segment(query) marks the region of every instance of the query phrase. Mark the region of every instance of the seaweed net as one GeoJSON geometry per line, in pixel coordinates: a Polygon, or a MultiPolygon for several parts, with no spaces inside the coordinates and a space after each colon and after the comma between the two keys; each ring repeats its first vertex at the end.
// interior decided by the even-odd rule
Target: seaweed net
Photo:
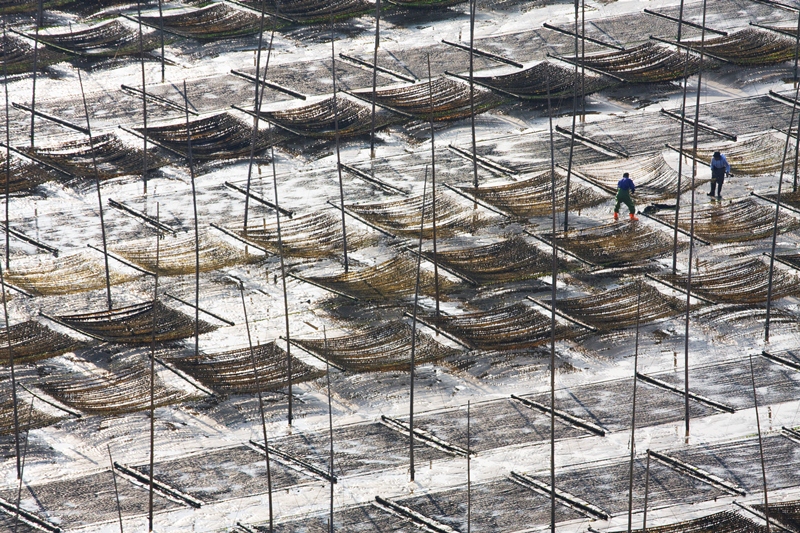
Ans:
{"type": "Polygon", "coordinates": [[[600,293],[584,297],[561,299],[556,301],[556,307],[569,315],[602,331],[606,331],[635,326],[637,322],[637,303],[639,299],[639,290],[641,286],[641,299],[639,305],[639,319],[642,324],[660,319],[678,315],[686,310],[685,303],[679,299],[667,296],[648,284],[631,283],[600,293]]]}
{"type": "MultiPolygon", "coordinates": [[[[423,238],[430,240],[433,236],[433,196],[425,194],[424,206],[422,195],[388,202],[348,205],[347,209],[378,227],[398,236],[419,238],[423,212],[425,217],[422,232],[423,238]]],[[[479,211],[461,204],[451,196],[441,192],[436,193],[436,222],[437,238],[450,236],[466,232],[472,232],[489,224],[489,219],[479,211]]]]}
{"type": "MultiPolygon", "coordinates": [[[[174,364],[214,390],[240,394],[261,392],[278,390],[288,383],[287,353],[274,342],[270,343],[253,347],[251,356],[250,348],[239,349],[213,354],[202,354],[196,357],[179,357],[171,360],[174,364]],[[253,356],[258,377],[258,387],[254,377],[253,356]]],[[[292,356],[292,384],[312,380],[325,374],[292,356]]]]}
{"type": "MultiPolygon", "coordinates": [[[[461,119],[471,115],[470,98],[470,89],[467,84],[443,77],[431,81],[413,84],[393,89],[384,89],[376,91],[375,96],[378,104],[387,106],[409,114],[421,120],[430,120],[432,114],[433,120],[438,121],[461,119]]],[[[501,104],[503,100],[490,91],[477,87],[474,92],[474,110],[475,114],[484,112],[501,104]]],[[[365,97],[372,101],[372,90],[360,92],[365,97]]]]}
{"type": "MultiPolygon", "coordinates": [[[[159,240],[158,261],[156,255],[156,243],[154,238],[146,238],[129,241],[119,245],[110,247],[110,250],[147,270],[166,276],[193,274],[196,268],[195,237],[193,232],[186,232],[174,237],[167,235],[159,240]]],[[[249,255],[219,239],[206,231],[202,231],[199,236],[199,245],[198,250],[200,266],[200,272],[207,272],[230,266],[251,262],[261,259],[261,255],[249,255]]]]}
{"type": "MultiPolygon", "coordinates": [[[[771,236],[773,232],[775,215],[775,208],[758,204],[753,198],[746,198],[725,204],[718,203],[695,207],[694,230],[696,235],[713,243],[732,242],[740,242],[761,239],[771,236]]],[[[797,229],[800,223],[794,218],[781,212],[778,223],[778,232],[783,233],[797,229]]],[[[678,219],[678,226],[686,231],[690,231],[691,215],[691,210],[685,209],[680,212],[678,219]]],[[[669,225],[674,225],[674,214],[655,215],[669,225]]]]}
{"type": "MultiPolygon", "coordinates": [[[[696,156],[698,160],[710,163],[714,152],[719,151],[725,155],[731,166],[731,173],[738,175],[761,175],[780,171],[783,163],[785,140],[781,140],[771,133],[765,133],[740,142],[715,143],[698,148],[696,156]]],[[[794,158],[794,148],[790,143],[786,157],[786,169],[788,170],[794,158]]]]}
{"type": "MultiPolygon", "coordinates": [[[[351,333],[341,337],[328,338],[327,342],[323,339],[298,339],[294,341],[310,352],[349,371],[360,372],[406,370],[410,369],[410,361],[412,338],[412,327],[403,321],[394,321],[371,328],[351,333]]],[[[460,353],[458,350],[441,345],[425,334],[416,331],[415,352],[415,365],[439,360],[460,353]]]]}
{"type": "MultiPolygon", "coordinates": [[[[575,71],[551,63],[546,60],[530,68],[508,74],[496,76],[477,76],[473,78],[475,82],[509,93],[519,98],[528,99],[540,99],[551,98],[558,99],[575,94],[575,71]]],[[[606,78],[589,74],[583,80],[578,81],[578,94],[590,94],[602,90],[612,84],[606,78]]]]}
{"type": "MultiPolygon", "coordinates": [[[[718,263],[701,264],[698,271],[692,273],[692,291],[712,299],[725,302],[754,304],[766,302],[769,278],[769,267],[758,258],[745,258],[718,263]]],[[[798,278],[781,270],[775,269],[773,275],[772,300],[776,300],[788,296],[800,296],[800,285],[798,285],[798,278]]],[[[664,275],[663,278],[683,287],[687,286],[687,275],[664,275]]]]}
{"type": "MultiPolygon", "coordinates": [[[[800,190],[794,191],[786,191],[785,186],[781,193],[780,200],[781,205],[789,206],[800,212],[800,190]]],[[[778,199],[777,193],[767,194],[761,193],[760,196],[776,204],[778,199]]]]}
{"type": "MultiPolygon", "coordinates": [[[[8,182],[8,193],[14,195],[19,195],[29,193],[36,187],[41,184],[54,179],[49,173],[37,165],[21,161],[16,158],[12,158],[9,165],[9,171],[10,179],[8,182]]],[[[6,190],[6,158],[0,154],[0,194],[4,194],[6,190]]]]}
{"type": "MultiPolygon", "coordinates": [[[[513,304],[485,311],[470,312],[459,315],[441,315],[437,318],[432,316],[428,318],[444,330],[464,341],[474,349],[491,350],[526,350],[550,341],[551,337],[551,318],[524,304],[513,304]]],[[[557,341],[575,336],[574,331],[557,323],[555,333],[557,341]]]]}
{"type": "MultiPolygon", "coordinates": [[[[34,52],[33,45],[12,36],[8,36],[0,42],[5,44],[0,47],[0,65],[3,65],[9,75],[14,75],[33,71],[34,57],[34,52]]],[[[37,63],[37,69],[42,71],[48,66],[66,60],[67,56],[65,54],[41,47],[38,52],[37,63]]]]}
{"type": "MultiPolygon", "coordinates": [[[[332,276],[314,276],[307,279],[323,286],[359,299],[370,300],[385,300],[414,295],[415,290],[417,266],[415,259],[407,255],[398,255],[385,262],[356,271],[351,271],[332,276]]],[[[426,271],[420,271],[420,293],[430,296],[435,295],[435,281],[433,273],[426,271]]],[[[440,294],[445,294],[459,285],[440,275],[438,282],[440,294]]]]}
{"type": "Polygon", "coordinates": [[[575,230],[557,235],[556,240],[557,244],[596,265],[615,266],[640,263],[646,260],[666,255],[673,251],[673,242],[664,232],[653,229],[643,224],[612,223],[585,229],[575,230]]]}
{"type": "Polygon", "coordinates": [[[464,2],[467,0],[387,0],[392,4],[402,7],[420,9],[438,9],[453,6],[464,2]]]}
{"type": "MultiPolygon", "coordinates": [[[[84,253],[77,253],[55,258],[51,256],[38,255],[16,259],[6,274],[6,282],[32,294],[41,296],[69,294],[105,288],[106,284],[104,263],[95,257],[84,253]]],[[[109,269],[109,280],[112,285],[128,282],[141,276],[137,273],[124,273],[109,269]]]]}
{"type": "MultiPolygon", "coordinates": [[[[642,160],[638,166],[633,166],[630,159],[616,159],[584,166],[576,169],[606,188],[615,189],[624,172],[628,172],[636,185],[636,197],[646,201],[662,200],[676,197],[679,177],[678,173],[667,164],[661,152],[642,160]]],[[[691,189],[691,179],[685,176],[681,181],[681,194],[691,189]]],[[[695,187],[709,181],[695,179],[695,187]]]]}
{"type": "Polygon", "coordinates": [[[160,28],[162,23],[165,30],[186,37],[202,40],[210,40],[255,34],[260,31],[260,15],[236,9],[222,3],[215,3],[190,12],[174,13],[165,13],[161,18],[157,16],[141,16],[140,18],[143,23],[160,28]]]}
{"type": "Polygon", "coordinates": [[[794,58],[795,50],[795,44],[794,40],[774,32],[763,31],[755,28],[747,28],[728,35],[705,40],[703,44],[699,41],[681,41],[684,45],[698,51],[704,50],[708,54],[719,57],[738,65],[751,66],[760,66],[787,61],[794,58]]]}
{"type": "MultiPolygon", "coordinates": [[[[108,179],[121,176],[141,174],[143,167],[143,150],[126,147],[113,132],[93,137],[94,150],[92,150],[90,141],[82,139],[64,143],[59,146],[47,148],[41,147],[21,147],[19,150],[35,159],[56,167],[73,176],[87,178],[95,178],[94,161],[97,165],[97,174],[100,179],[108,179]]],[[[154,170],[166,165],[167,161],[156,155],[155,151],[148,150],[147,158],[148,170],[154,170]]]]}
{"type": "MultiPolygon", "coordinates": [[[[550,271],[552,267],[552,256],[529,244],[521,236],[512,236],[511,238],[495,243],[483,246],[444,251],[438,251],[435,258],[438,263],[457,272],[461,273],[470,279],[481,285],[511,282],[533,278],[550,271]]],[[[433,260],[434,256],[432,252],[424,252],[425,257],[433,260]]]]}
{"type": "MultiPolygon", "coordinates": [[[[38,0],[0,0],[0,10],[3,14],[22,13],[30,15],[34,15],[38,8],[38,0]]],[[[75,0],[46,0],[42,2],[44,9],[53,9],[72,2],[75,0]]]]}
{"type": "Polygon", "coordinates": [[[671,81],[695,74],[699,69],[699,58],[691,56],[687,59],[685,55],[655,43],[648,42],[641,45],[621,51],[587,56],[584,63],[588,67],[613,75],[631,83],[647,83],[671,81]]]}
{"type": "MultiPolygon", "coordinates": [[[[318,212],[291,219],[281,219],[281,243],[285,255],[306,258],[317,258],[339,255],[343,248],[343,244],[341,220],[326,212],[318,212]]],[[[260,225],[253,225],[244,230],[233,230],[243,238],[276,253],[281,253],[278,244],[277,223],[264,224],[260,225]]],[[[375,238],[363,232],[356,232],[348,228],[347,237],[348,249],[362,246],[368,243],[375,242],[375,238]]]]}
{"type": "Polygon", "coordinates": [[[800,253],[795,253],[793,254],[777,254],[776,257],[792,265],[796,268],[800,270],[800,253]]]}
{"type": "MultiPolygon", "coordinates": [[[[545,171],[525,180],[506,184],[476,188],[470,187],[459,187],[464,191],[514,216],[523,217],[546,216],[552,214],[552,175],[550,171],[545,171]]],[[[607,196],[603,196],[591,189],[577,184],[572,180],[570,184],[570,205],[572,209],[578,210],[600,204],[607,200],[607,196]]],[[[560,172],[556,170],[556,208],[560,213],[563,209],[566,187],[566,176],[560,172]]]]}
{"type": "Polygon", "coordinates": [[[356,17],[370,12],[374,9],[373,5],[365,0],[269,0],[265,2],[258,0],[243,0],[243,3],[251,5],[253,9],[260,11],[264,5],[268,13],[276,12],[283,16],[287,17],[302,23],[312,24],[317,23],[326,24],[332,20],[337,21],[356,17]]]}
{"type": "MultiPolygon", "coordinates": [[[[155,341],[160,342],[179,340],[193,336],[195,331],[195,321],[181,312],[171,309],[156,301],[131,305],[111,310],[70,315],[63,315],[56,317],[59,322],[91,337],[108,342],[134,344],[145,344],[151,342],[155,332],[155,341]]],[[[197,324],[200,334],[214,331],[215,327],[201,320],[197,324]]]]}
{"type": "MultiPolygon", "coordinates": [[[[151,372],[148,364],[133,357],[123,357],[111,361],[105,369],[86,362],[79,362],[68,367],[60,365],[39,366],[38,370],[40,374],[37,386],[65,404],[86,413],[112,415],[141,411],[150,409],[151,399],[151,372]]],[[[156,408],[185,401],[193,397],[188,391],[167,386],[156,374],[154,380],[154,401],[156,408]]]]}
{"type": "MultiPolygon", "coordinates": [[[[244,123],[229,113],[225,112],[189,122],[188,127],[191,137],[193,158],[201,161],[249,157],[252,143],[252,127],[244,123]]],[[[147,128],[148,138],[188,158],[187,124],[182,122],[170,125],[147,128]]],[[[273,145],[278,144],[289,138],[286,134],[260,129],[256,137],[255,152],[260,153],[273,145]]],[[[144,132],[144,128],[136,128],[140,132],[144,132]]]]}
{"type": "MultiPolygon", "coordinates": [[[[37,402],[33,399],[29,400],[21,396],[18,389],[18,396],[17,407],[19,430],[23,431],[45,427],[54,423],[62,418],[37,409],[35,405],[31,409],[31,401],[37,402]]],[[[0,381],[0,435],[11,435],[15,434],[14,416],[14,407],[10,380],[0,381]]]]}
{"type": "MultiPolygon", "coordinates": [[[[85,29],[60,33],[38,34],[41,42],[49,43],[82,55],[94,57],[112,57],[139,54],[140,46],[138,31],[129,28],[117,20],[112,20],[85,29]]],[[[154,50],[158,45],[159,41],[155,32],[142,35],[142,51],[154,50]]],[[[28,36],[33,39],[33,35],[28,36]]]]}
{"type": "MultiPolygon", "coordinates": [[[[649,525],[645,531],[655,533],[766,533],[767,528],[756,523],[732,511],[725,511],[704,517],[668,525],[654,527],[649,525]]],[[[633,531],[642,531],[640,528],[633,531]]]]}
{"type": "MultiPolygon", "coordinates": [[[[769,518],[779,521],[779,522],[796,530],[800,525],[800,500],[791,501],[776,503],[769,503],[769,518]]],[[[753,507],[764,514],[765,506],[762,504],[754,504],[753,507]]]]}
{"type": "MultiPolygon", "coordinates": [[[[330,97],[315,103],[292,109],[267,112],[261,111],[260,116],[267,120],[296,134],[312,138],[329,139],[335,138],[336,132],[336,121],[338,116],[338,133],[340,137],[349,137],[368,134],[372,131],[372,115],[371,110],[368,106],[337,96],[336,101],[336,112],[334,112],[334,98],[330,97]]],[[[390,117],[385,113],[377,111],[375,129],[380,128],[397,121],[394,117],[390,117]]]]}
{"type": "MultiPolygon", "coordinates": [[[[57,356],[83,346],[85,344],[65,335],[57,332],[32,319],[10,327],[11,346],[15,363],[28,363],[57,356]]],[[[5,327],[0,327],[0,364],[8,366],[8,339],[6,335],[5,327]]]]}

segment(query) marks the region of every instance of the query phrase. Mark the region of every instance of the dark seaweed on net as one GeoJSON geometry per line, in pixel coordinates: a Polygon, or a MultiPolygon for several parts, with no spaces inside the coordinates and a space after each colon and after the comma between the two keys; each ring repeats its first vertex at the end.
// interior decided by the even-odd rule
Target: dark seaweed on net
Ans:
{"type": "MultiPolygon", "coordinates": [[[[160,28],[162,23],[165,30],[186,37],[202,40],[211,40],[256,34],[261,30],[261,19],[259,15],[234,8],[222,3],[215,3],[190,12],[174,13],[165,12],[162,18],[155,15],[144,15],[140,17],[142,22],[151,26],[160,28]]],[[[268,20],[264,23],[267,29],[272,27],[272,21],[268,20]]]]}
{"type": "MultiPolygon", "coordinates": [[[[118,20],[111,20],[85,29],[60,33],[40,33],[38,38],[41,43],[48,43],[84,56],[95,57],[114,57],[138,54],[140,50],[139,32],[123,24],[118,20]]],[[[158,36],[154,33],[147,33],[142,36],[141,48],[145,52],[155,49],[160,42],[158,36]]],[[[32,34],[27,34],[31,39],[36,37],[32,34]]]]}
{"type": "Polygon", "coordinates": [[[618,77],[630,83],[650,83],[676,80],[696,73],[699,69],[699,57],[687,56],[664,46],[650,42],[626,50],[587,56],[584,65],[618,77]]]}
{"type": "MultiPolygon", "coordinates": [[[[523,99],[539,99],[567,97],[575,94],[576,80],[574,69],[569,69],[544,61],[530,68],[508,74],[495,76],[474,76],[475,82],[506,92],[523,99]]],[[[587,73],[585,78],[577,80],[578,94],[590,94],[608,87],[613,83],[607,78],[587,73]]]]}

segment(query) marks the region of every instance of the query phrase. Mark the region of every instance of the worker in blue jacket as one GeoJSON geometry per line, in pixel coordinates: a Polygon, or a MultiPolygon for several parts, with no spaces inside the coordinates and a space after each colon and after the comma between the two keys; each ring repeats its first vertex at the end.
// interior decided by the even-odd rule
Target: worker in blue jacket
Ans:
{"type": "Polygon", "coordinates": [[[716,188],[716,198],[721,200],[721,191],[726,175],[730,174],[730,166],[724,155],[718,151],[714,153],[710,163],[712,177],[711,178],[711,188],[708,196],[714,197],[716,188]]]}
{"type": "Polygon", "coordinates": [[[616,203],[614,211],[614,219],[618,221],[620,206],[623,202],[628,207],[629,211],[629,217],[631,221],[635,221],[639,219],[635,216],[635,206],[631,195],[635,192],[635,184],[630,178],[628,173],[626,172],[618,183],[618,190],[616,194],[616,203]]]}

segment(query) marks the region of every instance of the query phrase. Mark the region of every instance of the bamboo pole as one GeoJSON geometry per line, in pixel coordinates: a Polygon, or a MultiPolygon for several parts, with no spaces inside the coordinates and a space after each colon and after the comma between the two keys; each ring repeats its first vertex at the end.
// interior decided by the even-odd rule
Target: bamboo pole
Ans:
{"type": "Polygon", "coordinates": [[[646,533],[647,529],[647,515],[649,495],[649,479],[650,455],[651,457],[649,448],[647,451],[646,460],[645,483],[645,488],[644,505],[643,516],[642,533],[646,533]]]}
{"type": "Polygon", "coordinates": [[[197,205],[195,175],[192,147],[191,133],[189,121],[188,100],[187,86],[184,79],[183,85],[185,116],[187,139],[187,153],[189,162],[193,212],[195,245],[195,325],[194,330],[195,350],[195,357],[199,356],[199,295],[200,273],[199,246],[199,227],[197,205]]]}
{"type": "Polygon", "coordinates": [[[339,183],[340,201],[343,238],[344,271],[348,273],[349,267],[347,244],[346,226],[345,219],[343,185],[341,155],[340,152],[340,136],[339,131],[338,108],[336,78],[335,45],[334,46],[332,15],[331,16],[331,28],[332,32],[331,43],[332,75],[333,81],[333,102],[336,150],[338,179],[339,183]]]}
{"type": "Polygon", "coordinates": [[[378,51],[380,43],[380,26],[381,0],[376,0],[376,13],[375,17],[376,21],[375,34],[375,40],[373,56],[372,100],[371,119],[370,158],[375,159],[375,137],[376,115],[377,71],[378,71],[377,60],[378,51]]]}
{"type": "Polygon", "coordinates": [[[5,280],[2,265],[0,265],[0,290],[2,291],[3,311],[5,323],[5,329],[7,345],[8,361],[10,369],[10,373],[12,393],[13,417],[15,440],[15,445],[16,467],[17,478],[21,480],[22,470],[20,452],[19,432],[20,432],[19,422],[18,401],[16,386],[15,362],[14,361],[7,301],[5,280]]]}
{"type": "Polygon", "coordinates": [[[557,249],[556,245],[557,221],[556,195],[554,141],[550,87],[550,77],[548,72],[546,79],[550,150],[551,188],[552,222],[552,230],[553,234],[552,245],[551,298],[550,373],[550,527],[551,533],[555,533],[556,529],[555,447],[555,341],[556,321],[555,317],[557,276],[557,249]]]}
{"type": "Polygon", "coordinates": [[[160,37],[161,59],[161,82],[164,83],[165,81],[165,41],[164,36],[165,34],[163,20],[163,11],[162,0],[158,0],[159,22],[160,37]]]}
{"type": "Polygon", "coordinates": [[[681,43],[682,35],[683,18],[684,10],[684,6],[685,0],[681,0],[680,4],[679,13],[678,27],[677,34],[677,42],[681,43]]]}
{"type": "Polygon", "coordinates": [[[758,403],[752,353],[749,357],[751,378],[753,391],[754,404],[757,426],[758,437],[760,458],[760,462],[762,474],[764,498],[764,512],[766,527],[766,533],[770,533],[769,509],[767,483],[763,444],[758,407],[758,403]]]}
{"type": "MultiPolygon", "coordinates": [[[[6,180],[5,193],[5,257],[6,269],[10,268],[10,223],[9,219],[10,199],[10,179],[11,175],[10,168],[10,127],[9,106],[8,83],[7,62],[3,60],[3,70],[5,93],[5,110],[6,150],[5,173],[6,180]]],[[[4,57],[7,52],[8,46],[5,17],[4,16],[3,27],[3,45],[4,57]]]]}
{"type": "Polygon", "coordinates": [[[326,329],[323,325],[323,332],[324,340],[323,349],[325,354],[326,368],[327,394],[328,398],[329,432],[330,447],[329,456],[329,469],[330,489],[329,512],[329,533],[334,533],[334,455],[334,445],[332,415],[331,387],[330,372],[330,366],[329,357],[327,351],[327,338],[326,329]]]}
{"type": "Polygon", "coordinates": [[[678,178],[676,196],[676,207],[674,227],[672,266],[673,276],[677,273],[678,228],[681,193],[681,189],[683,174],[684,146],[686,118],[685,117],[688,82],[688,68],[690,51],[687,47],[686,54],[686,58],[684,66],[684,82],[682,103],[681,110],[681,128],[679,144],[678,178]]]}
{"type": "Polygon", "coordinates": [[[578,29],[579,11],[579,0],[575,0],[574,4],[575,12],[575,38],[574,42],[575,54],[575,66],[573,94],[573,103],[570,142],[566,179],[565,198],[564,231],[568,231],[569,201],[570,180],[572,172],[573,158],[575,142],[578,91],[579,81],[579,63],[578,59],[579,45],[579,40],[582,40],[582,36],[579,37],[578,29]]]}
{"type": "MultiPolygon", "coordinates": [[[[430,60],[430,52],[427,55],[427,62],[429,85],[429,97],[431,144],[431,170],[432,192],[432,220],[433,254],[434,278],[435,304],[435,317],[438,319],[440,312],[439,277],[438,272],[437,249],[437,232],[436,209],[436,180],[435,157],[435,139],[433,109],[433,96],[430,60]]],[[[423,196],[423,205],[424,203],[424,194],[423,196]]]]}
{"type": "Polygon", "coordinates": [[[146,86],[146,80],[144,58],[143,36],[141,18],[141,0],[137,0],[138,28],[139,53],[140,57],[142,86],[143,120],[143,128],[142,132],[143,138],[143,168],[142,172],[143,186],[143,193],[147,195],[147,175],[148,171],[147,158],[147,109],[146,86]]]}
{"type": "Polygon", "coordinates": [[[20,507],[25,461],[27,454],[30,429],[31,425],[34,399],[33,397],[29,407],[27,428],[23,451],[21,468],[19,472],[19,476],[18,489],[15,507],[13,530],[13,533],[17,533],[20,515],[20,507]]]}
{"type": "Polygon", "coordinates": [[[470,108],[471,132],[472,150],[473,176],[473,185],[476,190],[478,187],[478,170],[476,146],[475,116],[474,105],[474,37],[475,15],[477,4],[477,0],[470,0],[470,40],[469,63],[470,108]]]}
{"type": "Polygon", "coordinates": [[[471,448],[470,420],[471,402],[468,400],[467,413],[467,533],[471,533],[471,448]]]}
{"type": "MultiPolygon", "coordinates": [[[[120,499],[113,458],[111,452],[109,443],[107,445],[107,449],[112,477],[114,489],[118,519],[120,533],[124,533],[123,528],[123,523],[120,499]]],[[[150,531],[152,531],[152,527],[150,527],[150,531]]],[[[152,464],[151,467],[152,470],[152,464]]],[[[152,493],[152,487],[151,490],[152,493]]]]}
{"type": "Polygon", "coordinates": [[[798,60],[800,56],[800,10],[798,10],[798,24],[797,28],[795,48],[794,69],[794,79],[797,84],[798,80],[798,60]]]}
{"type": "Polygon", "coordinates": [[[630,450],[629,479],[628,512],[628,525],[627,529],[628,533],[632,532],[633,493],[635,450],[636,407],[638,372],[638,359],[640,316],[642,282],[641,278],[638,282],[636,321],[635,347],[634,362],[634,373],[633,384],[632,407],[630,450]]]}
{"type": "Polygon", "coordinates": [[[36,87],[38,64],[38,55],[39,31],[41,24],[41,20],[42,16],[41,11],[41,0],[40,0],[37,15],[37,22],[34,39],[34,54],[32,78],[31,122],[30,131],[30,145],[32,149],[35,143],[35,119],[36,87]]]}
{"type": "MultiPolygon", "coordinates": [[[[149,532],[153,533],[154,527],[154,444],[155,422],[155,365],[156,335],[157,319],[155,311],[153,317],[151,340],[150,361],[150,426],[149,473],[148,478],[149,486],[148,509],[148,520],[149,532]]],[[[154,308],[158,301],[159,268],[160,256],[160,243],[161,235],[160,230],[156,227],[156,262],[154,276],[154,297],[153,295],[154,308]]],[[[160,211],[159,204],[157,201],[156,206],[156,219],[160,224],[160,211]]]]}

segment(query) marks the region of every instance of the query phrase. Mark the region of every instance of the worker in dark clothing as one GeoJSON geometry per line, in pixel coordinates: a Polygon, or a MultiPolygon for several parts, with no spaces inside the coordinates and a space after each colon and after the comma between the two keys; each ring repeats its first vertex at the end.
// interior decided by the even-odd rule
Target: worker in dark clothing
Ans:
{"type": "Polygon", "coordinates": [[[724,155],[717,151],[713,155],[710,165],[712,175],[709,196],[714,197],[716,188],[716,198],[721,200],[721,191],[725,178],[730,172],[730,166],[724,155]]]}
{"type": "Polygon", "coordinates": [[[629,217],[631,221],[635,221],[639,219],[635,216],[635,206],[631,195],[635,192],[635,184],[630,178],[628,173],[626,172],[618,183],[618,190],[616,194],[616,203],[614,211],[614,219],[618,221],[620,206],[623,202],[628,207],[629,211],[629,217]]]}

